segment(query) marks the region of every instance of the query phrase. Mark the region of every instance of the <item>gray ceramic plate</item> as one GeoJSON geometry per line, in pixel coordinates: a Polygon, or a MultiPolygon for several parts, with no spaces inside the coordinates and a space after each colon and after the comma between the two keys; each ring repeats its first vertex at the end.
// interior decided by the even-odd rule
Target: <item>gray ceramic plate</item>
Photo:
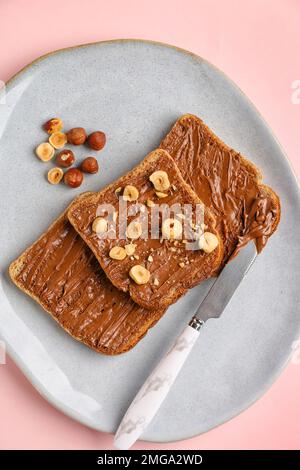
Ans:
{"type": "MultiPolygon", "coordinates": [[[[211,281],[201,284],[173,306],[155,328],[131,351],[118,357],[99,355],[71,338],[33,301],[13,286],[7,275],[7,268],[11,260],[36,239],[60,213],[76,194],[84,190],[97,190],[137,164],[150,150],[155,148],[177,118],[184,113],[198,114],[228,144],[247,156],[263,170],[266,182],[278,190],[282,203],[282,220],[278,230],[241,285],[220,320],[209,322],[201,332],[201,337],[170,395],[144,436],[147,441],[169,441],[183,439],[207,431],[244,410],[260,396],[276,378],[289,357],[292,342],[298,337],[300,328],[299,249],[300,230],[299,219],[300,200],[297,184],[287,160],[271,132],[249,101],[224,74],[205,61],[183,50],[152,42],[128,40],[99,43],[61,51],[39,59],[11,80],[7,88],[6,104],[0,104],[1,204],[1,237],[0,332],[12,357],[43,396],[62,411],[90,427],[107,432],[113,432],[134,395],[158,359],[185,325],[208,288],[211,281]],[[67,127],[84,126],[89,130],[102,128],[108,136],[107,146],[100,156],[101,168],[99,176],[89,178],[83,187],[73,191],[62,185],[54,188],[45,181],[45,174],[50,165],[40,163],[33,153],[34,147],[46,137],[40,126],[46,119],[57,115],[61,116],[67,127]]],[[[86,151],[78,148],[78,156],[83,157],[86,151]]]]}

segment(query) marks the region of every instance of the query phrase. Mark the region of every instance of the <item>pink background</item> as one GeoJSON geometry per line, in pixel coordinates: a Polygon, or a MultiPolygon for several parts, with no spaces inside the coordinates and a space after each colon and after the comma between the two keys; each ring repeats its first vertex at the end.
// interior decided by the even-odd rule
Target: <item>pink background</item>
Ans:
{"type": "MultiPolygon", "coordinates": [[[[218,66],[235,81],[254,103],[271,126],[289,157],[298,175],[300,174],[299,141],[300,104],[292,104],[292,82],[300,78],[299,60],[300,42],[300,0],[294,0],[118,0],[1,0],[0,5],[0,79],[6,81],[21,68],[39,56],[53,50],[78,44],[117,38],[141,38],[161,41],[182,47],[202,56],[218,66]]],[[[112,436],[95,432],[73,421],[51,407],[33,388],[9,358],[6,365],[0,365],[0,449],[112,449],[112,436]]],[[[136,449],[300,449],[300,367],[290,364],[265,396],[240,416],[204,435],[186,441],[161,445],[138,443],[136,449]]]]}

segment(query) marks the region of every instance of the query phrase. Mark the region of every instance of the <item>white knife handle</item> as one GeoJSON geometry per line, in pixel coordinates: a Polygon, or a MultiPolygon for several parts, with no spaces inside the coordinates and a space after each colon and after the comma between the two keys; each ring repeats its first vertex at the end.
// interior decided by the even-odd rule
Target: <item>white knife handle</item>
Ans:
{"type": "Polygon", "coordinates": [[[137,394],[127,411],[120,424],[115,436],[114,443],[115,447],[123,450],[128,449],[136,442],[155,415],[163,402],[193,347],[198,337],[200,328],[204,324],[200,320],[193,319],[189,326],[187,326],[180,336],[179,336],[170,350],[162,359],[150,375],[137,394]]]}

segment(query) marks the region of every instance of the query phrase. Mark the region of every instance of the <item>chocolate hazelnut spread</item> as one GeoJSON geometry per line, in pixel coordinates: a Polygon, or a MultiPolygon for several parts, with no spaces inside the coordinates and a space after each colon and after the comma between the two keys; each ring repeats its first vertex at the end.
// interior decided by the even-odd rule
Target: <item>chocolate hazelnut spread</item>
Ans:
{"type": "Polygon", "coordinates": [[[276,228],[280,217],[280,208],[278,196],[268,187],[260,183],[261,176],[257,168],[235,151],[228,147],[214,135],[210,129],[196,116],[186,115],[177,121],[169,133],[162,142],[160,147],[168,151],[177,164],[184,178],[214,215],[217,222],[217,229],[221,235],[224,246],[222,267],[230,257],[236,255],[239,249],[251,239],[255,239],[258,252],[261,251],[276,228]]]}
{"type": "Polygon", "coordinates": [[[23,266],[14,282],[39,302],[70,334],[96,350],[110,354],[116,354],[130,349],[162,315],[163,311],[153,312],[143,309],[133,302],[128,294],[123,293],[114,287],[106,277],[93,254],[68,221],[65,215],[55,222],[45,234],[26,252],[23,266]]]}

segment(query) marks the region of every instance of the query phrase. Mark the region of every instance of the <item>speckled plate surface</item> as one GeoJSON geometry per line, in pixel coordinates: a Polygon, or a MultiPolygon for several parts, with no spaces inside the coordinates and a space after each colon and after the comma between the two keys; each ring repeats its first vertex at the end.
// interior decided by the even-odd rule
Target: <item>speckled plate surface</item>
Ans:
{"type": "MultiPolygon", "coordinates": [[[[155,328],[131,351],[116,358],[100,355],[69,337],[36,303],[18,290],[9,280],[7,270],[9,263],[40,235],[76,195],[85,190],[97,190],[137,164],[149,151],[155,148],[177,118],[184,113],[196,113],[228,144],[243,153],[262,169],[266,182],[276,189],[282,200],[282,221],[278,229],[236,293],[220,320],[211,320],[203,329],[199,340],[167,400],[143,437],[151,441],[169,441],[187,438],[206,431],[236,415],[253,403],[273,382],[288,359],[293,341],[298,338],[300,327],[299,302],[300,227],[299,222],[300,201],[298,186],[287,160],[268,127],[248,100],[223,73],[202,59],[182,50],[152,42],[128,40],[100,43],[63,50],[39,59],[13,78],[7,86],[6,104],[0,104],[1,234],[0,335],[6,342],[10,354],[36,388],[54,405],[67,414],[93,428],[107,432],[114,432],[126,408],[154,365],[186,323],[210,285],[211,280],[194,289],[171,308],[155,328]],[[34,147],[46,138],[41,126],[46,119],[57,115],[63,118],[66,127],[83,126],[90,130],[101,128],[108,136],[107,146],[99,156],[101,168],[99,175],[88,178],[82,187],[73,191],[62,185],[55,187],[45,182],[45,174],[51,165],[41,163],[33,154],[34,147]]],[[[86,150],[79,148],[77,153],[81,159],[86,150]]]]}

